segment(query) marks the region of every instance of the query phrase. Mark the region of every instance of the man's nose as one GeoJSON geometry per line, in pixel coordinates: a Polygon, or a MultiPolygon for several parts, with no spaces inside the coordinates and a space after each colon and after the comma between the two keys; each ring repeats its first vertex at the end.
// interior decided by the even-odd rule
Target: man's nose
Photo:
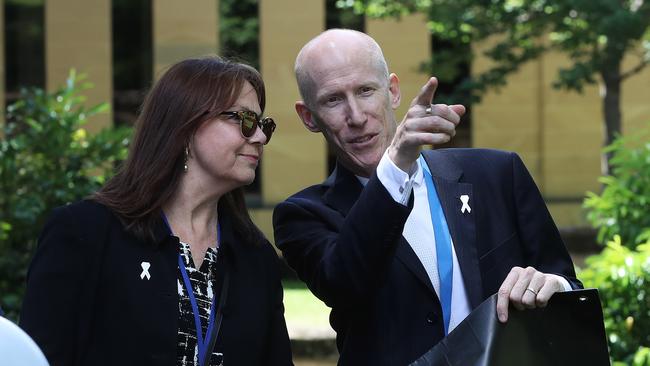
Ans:
{"type": "Polygon", "coordinates": [[[361,104],[354,98],[350,98],[348,105],[349,108],[347,120],[347,123],[352,126],[361,126],[367,121],[367,117],[365,113],[361,104]]]}

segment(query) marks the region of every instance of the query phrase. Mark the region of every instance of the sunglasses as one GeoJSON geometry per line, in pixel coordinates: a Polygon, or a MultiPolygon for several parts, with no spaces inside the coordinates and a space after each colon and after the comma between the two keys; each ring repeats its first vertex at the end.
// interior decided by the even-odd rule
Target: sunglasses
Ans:
{"type": "Polygon", "coordinates": [[[268,144],[276,127],[276,125],[273,119],[269,117],[261,118],[254,112],[250,111],[226,111],[219,114],[233,118],[236,118],[240,126],[240,131],[243,137],[247,139],[253,136],[258,126],[266,137],[266,141],[265,144],[268,144]]]}

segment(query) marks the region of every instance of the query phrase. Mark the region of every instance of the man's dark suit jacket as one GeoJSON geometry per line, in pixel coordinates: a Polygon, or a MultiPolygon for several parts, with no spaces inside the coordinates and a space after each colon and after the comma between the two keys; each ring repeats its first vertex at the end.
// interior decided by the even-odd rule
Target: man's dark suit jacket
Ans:
{"type": "MultiPolygon", "coordinates": [[[[423,266],[401,233],[412,207],[396,203],[374,174],[364,188],[351,172],[338,163],[336,170],[324,183],[310,187],[292,196],[276,207],[273,218],[276,244],[282,251],[288,263],[307,284],[314,294],[332,308],[330,322],[336,333],[341,365],[405,365],[415,360],[444,337],[440,303],[423,266]]],[[[473,309],[497,290],[513,266],[532,266],[541,271],[564,276],[574,288],[581,287],[568,254],[537,187],[519,157],[514,153],[480,149],[449,149],[424,152],[424,156],[430,168],[450,230],[470,304],[473,309]],[[461,213],[461,195],[468,195],[471,212],[461,213]]]]}
{"type": "MultiPolygon", "coordinates": [[[[157,225],[155,242],[142,242],[124,230],[123,224],[104,206],[88,200],[56,209],[40,235],[38,248],[30,268],[20,324],[43,350],[51,365],[176,365],[179,306],[177,283],[179,243],[177,237],[171,236],[162,220],[157,225]],[[150,262],[150,279],[141,277],[143,261],[150,262]]],[[[226,215],[220,215],[222,235],[217,264],[217,281],[216,296],[220,296],[224,271],[230,271],[229,287],[221,329],[214,350],[224,353],[224,365],[291,365],[291,352],[283,313],[282,292],[278,268],[278,259],[270,244],[261,237],[259,243],[243,243],[231,228],[226,215]]]]}

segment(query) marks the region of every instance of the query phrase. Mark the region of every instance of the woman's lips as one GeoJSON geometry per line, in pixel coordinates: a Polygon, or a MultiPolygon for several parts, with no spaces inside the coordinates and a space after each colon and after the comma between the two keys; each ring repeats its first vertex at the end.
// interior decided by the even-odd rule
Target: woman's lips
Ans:
{"type": "Polygon", "coordinates": [[[247,160],[254,163],[258,163],[259,159],[259,156],[256,155],[244,154],[239,155],[241,156],[247,160]]]}

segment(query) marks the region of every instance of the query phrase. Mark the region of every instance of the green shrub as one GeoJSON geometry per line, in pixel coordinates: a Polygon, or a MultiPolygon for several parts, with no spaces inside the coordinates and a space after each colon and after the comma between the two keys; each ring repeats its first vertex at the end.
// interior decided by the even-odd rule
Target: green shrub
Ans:
{"type": "Polygon", "coordinates": [[[588,211],[587,218],[598,231],[598,241],[603,244],[617,235],[621,236],[622,243],[632,248],[650,238],[650,142],[648,142],[648,130],[643,133],[624,138],[619,138],[610,146],[605,149],[612,152],[613,156],[611,161],[613,175],[599,178],[604,187],[600,195],[588,191],[584,204],[588,211]]]}
{"type": "Polygon", "coordinates": [[[85,98],[78,93],[91,87],[88,83],[79,84],[83,77],[77,78],[73,70],[64,87],[52,93],[47,93],[40,89],[23,90],[19,101],[7,107],[7,120],[0,144],[0,304],[10,318],[16,319],[24,290],[26,271],[35,247],[37,237],[46,217],[54,207],[83,198],[101,186],[109,175],[113,173],[115,165],[126,157],[128,141],[131,130],[127,128],[110,128],[92,136],[83,127],[89,118],[108,109],[107,103],[87,109],[83,106],[85,98]]]}
{"type": "Polygon", "coordinates": [[[579,276],[586,287],[599,288],[603,309],[605,327],[607,334],[611,358],[623,365],[650,365],[650,318],[650,240],[634,249],[623,246],[620,236],[615,236],[601,253],[590,257],[586,259],[587,268],[579,272],[579,276]]]}

